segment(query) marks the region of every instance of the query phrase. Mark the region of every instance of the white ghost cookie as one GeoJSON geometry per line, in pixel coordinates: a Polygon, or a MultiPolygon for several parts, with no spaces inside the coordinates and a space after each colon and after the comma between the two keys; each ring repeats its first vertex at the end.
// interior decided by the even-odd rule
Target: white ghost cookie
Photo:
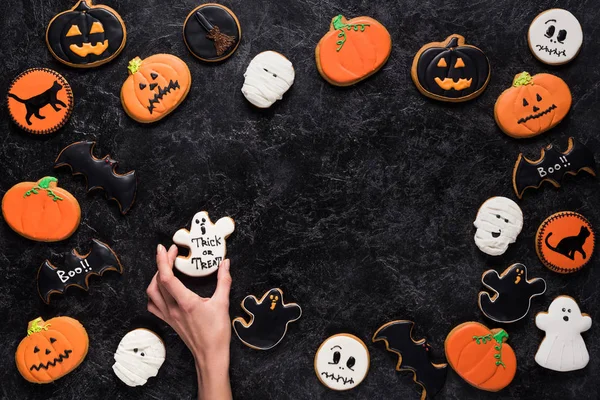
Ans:
{"type": "Polygon", "coordinates": [[[127,333],[122,339],[114,355],[115,362],[112,368],[119,379],[129,386],[133,387],[144,385],[148,378],[157,376],[159,370],[165,360],[166,352],[163,342],[155,333],[148,330],[140,328],[127,333]]]}
{"type": "Polygon", "coordinates": [[[523,215],[521,210],[515,202],[505,197],[492,197],[484,202],[478,211],[474,225],[477,229],[474,238],[476,244],[481,251],[489,255],[496,256],[503,254],[507,249],[509,244],[514,243],[523,226],[523,215]]]}
{"type": "Polygon", "coordinates": [[[578,54],[583,42],[583,34],[581,26],[576,17],[570,12],[563,9],[556,8],[544,11],[535,18],[529,27],[528,36],[529,47],[536,58],[547,64],[555,65],[564,64],[570,61],[578,54]]]}
{"type": "Polygon", "coordinates": [[[282,99],[283,94],[290,88],[294,81],[295,73],[291,62],[285,56],[273,51],[264,51],[253,58],[244,74],[245,80],[241,91],[249,102],[255,106],[261,108],[268,108],[278,100],[282,99]]]}
{"type": "Polygon", "coordinates": [[[235,227],[233,219],[226,217],[221,218],[213,225],[206,211],[197,212],[192,221],[190,231],[186,229],[181,229],[176,232],[173,237],[173,242],[178,245],[184,246],[190,249],[188,257],[178,256],[176,259],[174,265],[180,271],[190,276],[206,276],[216,271],[221,261],[225,258],[226,252],[226,246],[225,239],[234,231],[235,227]]]}
{"type": "Polygon", "coordinates": [[[588,331],[592,324],[591,318],[586,314],[582,314],[576,301],[568,296],[558,296],[550,305],[547,313],[543,312],[537,314],[535,321],[537,327],[547,333],[535,356],[535,361],[542,367],[556,371],[565,372],[584,368],[589,363],[589,354],[580,332],[588,331]]]}
{"type": "Polygon", "coordinates": [[[314,365],[315,371],[322,384],[331,389],[340,391],[352,389],[360,384],[366,376],[369,370],[370,358],[368,350],[363,341],[354,335],[342,333],[331,336],[322,343],[315,356],[314,365]]]}

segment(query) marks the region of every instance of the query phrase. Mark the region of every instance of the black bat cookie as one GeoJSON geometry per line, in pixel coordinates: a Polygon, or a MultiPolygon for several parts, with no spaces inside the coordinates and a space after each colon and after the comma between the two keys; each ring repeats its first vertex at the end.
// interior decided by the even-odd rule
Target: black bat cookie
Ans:
{"type": "Polygon", "coordinates": [[[596,175],[596,165],[593,153],[584,145],[570,137],[568,143],[568,149],[564,152],[560,152],[551,144],[541,150],[541,154],[539,159],[534,161],[528,159],[520,153],[513,170],[513,187],[518,198],[521,199],[524,191],[529,188],[539,188],[544,181],[548,181],[556,187],[560,187],[560,183],[565,174],[576,175],[582,170],[587,172],[594,176],[596,175]]]}
{"type": "Polygon", "coordinates": [[[395,369],[398,371],[413,371],[414,381],[420,385],[423,389],[421,396],[421,400],[434,397],[441,389],[445,382],[447,371],[447,363],[438,364],[431,362],[431,347],[424,338],[418,341],[413,340],[411,333],[414,326],[414,322],[406,320],[392,321],[380,327],[373,336],[373,342],[384,341],[387,350],[398,355],[399,359],[395,369]]]}
{"type": "Polygon", "coordinates": [[[93,238],[92,246],[89,253],[85,255],[80,255],[74,248],[65,258],[63,268],[56,267],[48,259],[40,266],[37,279],[39,295],[46,304],[49,304],[51,295],[55,293],[63,294],[66,289],[71,286],[75,286],[85,290],[89,289],[88,280],[91,275],[97,275],[101,276],[106,271],[116,271],[122,274],[123,268],[117,256],[109,246],[93,238]]]}
{"type": "Polygon", "coordinates": [[[55,161],[55,168],[67,165],[71,167],[73,175],[81,174],[85,176],[87,180],[88,192],[97,189],[105,189],[107,199],[114,199],[119,203],[119,207],[122,214],[126,214],[132,206],[135,199],[137,187],[137,183],[135,171],[130,171],[125,174],[120,174],[115,171],[118,162],[112,159],[107,155],[101,159],[96,158],[92,153],[96,142],[90,141],[74,142],[62,150],[55,161]]]}
{"type": "Polygon", "coordinates": [[[479,307],[486,317],[496,322],[507,323],[515,322],[525,317],[529,310],[532,298],[543,294],[546,290],[546,282],[541,278],[536,278],[528,281],[526,266],[518,263],[508,267],[500,276],[496,270],[489,270],[485,272],[482,277],[482,283],[487,287],[496,293],[491,297],[489,293],[484,291],[479,293],[479,307]]]}
{"type": "Polygon", "coordinates": [[[301,307],[298,304],[292,303],[287,304],[283,302],[283,293],[278,287],[270,290],[259,300],[254,296],[250,295],[245,297],[242,303],[242,307],[251,317],[250,322],[246,322],[242,317],[235,318],[232,323],[235,332],[238,337],[243,343],[252,348],[260,350],[268,350],[274,347],[282,340],[286,333],[288,324],[299,319],[302,313],[301,307]]]}

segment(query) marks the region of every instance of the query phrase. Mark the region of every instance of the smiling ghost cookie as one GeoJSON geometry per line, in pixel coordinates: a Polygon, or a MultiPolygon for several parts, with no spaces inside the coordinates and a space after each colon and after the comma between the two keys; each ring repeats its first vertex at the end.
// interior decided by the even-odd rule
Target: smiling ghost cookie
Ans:
{"type": "Polygon", "coordinates": [[[114,355],[115,362],[112,367],[117,377],[127,385],[131,387],[141,386],[145,384],[149,378],[157,376],[158,372],[165,360],[166,354],[166,350],[163,342],[159,336],[150,330],[139,328],[126,334],[122,339],[114,355]]]}
{"type": "Polygon", "coordinates": [[[289,323],[296,321],[302,316],[302,308],[297,303],[284,303],[282,290],[278,288],[274,288],[265,293],[260,300],[251,295],[247,296],[242,302],[242,307],[251,317],[249,322],[245,321],[242,317],[238,317],[233,320],[232,325],[235,332],[239,339],[246,345],[254,349],[261,350],[268,350],[274,347],[282,341],[287,331],[289,323]]]}
{"type": "Polygon", "coordinates": [[[294,83],[295,73],[292,63],[286,57],[279,53],[272,51],[265,51],[255,56],[248,66],[244,76],[245,80],[241,90],[246,99],[252,104],[259,108],[268,108],[278,100],[282,99],[284,95],[294,83]]]}
{"type": "Polygon", "coordinates": [[[564,9],[554,8],[545,11],[539,14],[532,22],[528,31],[528,44],[534,56],[539,60],[544,63],[552,65],[559,65],[567,63],[576,57],[579,52],[583,42],[583,33],[582,28],[577,18],[570,12],[564,9]]]}
{"type": "Polygon", "coordinates": [[[16,351],[15,359],[18,370],[25,379],[32,383],[43,384],[52,382],[62,377],[77,368],[85,358],[88,352],[89,340],[85,328],[76,320],[69,317],[61,316],[45,321],[41,318],[37,318],[29,322],[26,336],[20,343],[16,351]]]}
{"type": "Polygon", "coordinates": [[[128,115],[135,120],[142,123],[150,123],[160,120],[176,109],[188,94],[191,86],[191,76],[188,66],[179,58],[169,54],[157,54],[144,59],[136,57],[130,61],[128,67],[129,75],[122,86],[120,95],[122,104],[128,115]]]}
{"type": "Polygon", "coordinates": [[[505,134],[518,139],[536,136],[552,128],[565,118],[571,106],[572,100],[570,89],[562,79],[552,74],[542,73],[531,76],[527,71],[515,75],[512,86],[504,91],[497,99],[494,109],[494,116],[497,124],[505,134]]]}
{"type": "Polygon", "coordinates": [[[46,42],[50,51],[55,58],[62,63],[74,67],[81,67],[86,68],[98,66],[110,61],[118,55],[124,47],[126,42],[126,32],[125,25],[119,14],[113,9],[104,5],[94,5],[92,0],[79,0],[74,7],[55,16],[48,25],[46,32],[46,42]]]}
{"type": "Polygon", "coordinates": [[[390,56],[392,43],[390,34],[384,26],[373,18],[364,16],[353,18],[348,20],[341,14],[332,19],[329,32],[320,40],[315,50],[317,68],[322,77],[330,83],[337,86],[349,86],[367,78],[381,69],[390,56]]]}
{"type": "Polygon", "coordinates": [[[418,51],[413,60],[411,71],[412,80],[423,95],[440,101],[459,102],[470,100],[480,95],[488,85],[490,77],[490,65],[487,57],[482,50],[474,46],[466,44],[463,36],[454,33],[442,42],[432,42],[425,45],[418,51]]]}
{"type": "Polygon", "coordinates": [[[519,206],[513,201],[505,197],[491,197],[483,203],[478,211],[474,225],[477,229],[474,238],[477,247],[483,252],[489,255],[496,256],[504,254],[510,244],[515,242],[523,227],[523,215],[519,206]]]}
{"type": "Polygon", "coordinates": [[[349,390],[359,385],[365,378],[368,372],[370,364],[370,357],[369,352],[364,342],[356,336],[345,333],[341,333],[332,336],[327,339],[321,344],[316,353],[314,362],[314,366],[316,374],[321,383],[330,389],[340,391],[349,390]]]}
{"type": "Polygon", "coordinates": [[[174,264],[178,270],[187,275],[196,277],[209,275],[217,270],[221,261],[225,259],[226,251],[226,246],[225,239],[235,230],[235,224],[232,218],[226,217],[220,218],[217,222],[213,224],[209,217],[207,212],[201,211],[196,214],[192,220],[190,231],[186,229],[181,229],[176,232],[173,237],[173,242],[178,245],[186,247],[190,249],[188,257],[180,256],[177,257],[174,264]]]}
{"type": "Polygon", "coordinates": [[[502,323],[510,323],[515,322],[525,317],[529,311],[532,298],[543,294],[546,290],[546,282],[541,278],[528,279],[527,268],[522,264],[518,263],[512,265],[500,274],[494,270],[487,270],[482,276],[482,284],[495,293],[492,295],[484,290],[479,293],[479,307],[485,316],[494,321],[502,323]]]}

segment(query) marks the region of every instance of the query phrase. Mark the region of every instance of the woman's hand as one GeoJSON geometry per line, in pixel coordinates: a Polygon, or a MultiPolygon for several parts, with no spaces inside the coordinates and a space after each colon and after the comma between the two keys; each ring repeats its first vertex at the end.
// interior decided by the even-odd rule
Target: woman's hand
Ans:
{"type": "Polygon", "coordinates": [[[177,254],[177,247],[173,244],[167,253],[165,247],[158,244],[156,259],[158,270],[147,289],[149,311],[167,323],[177,332],[194,356],[198,378],[198,399],[223,400],[232,399],[229,377],[229,362],[231,331],[231,325],[229,313],[229,295],[232,279],[229,272],[230,264],[228,258],[221,262],[218,271],[218,281],[216,290],[211,298],[203,298],[186,288],[182,282],[173,274],[173,264],[177,254]]]}

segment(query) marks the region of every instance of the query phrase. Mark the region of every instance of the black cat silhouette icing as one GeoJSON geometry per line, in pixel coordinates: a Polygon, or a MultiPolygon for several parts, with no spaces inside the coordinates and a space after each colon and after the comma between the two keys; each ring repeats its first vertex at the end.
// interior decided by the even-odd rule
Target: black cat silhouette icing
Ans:
{"type": "Polygon", "coordinates": [[[24,104],[26,108],[26,113],[25,120],[28,125],[32,124],[31,119],[32,115],[39,119],[45,119],[45,117],[40,114],[40,110],[50,104],[54,111],[60,111],[61,109],[57,107],[59,105],[66,108],[68,106],[57,98],[58,93],[63,87],[58,81],[54,81],[53,85],[48,89],[40,94],[27,99],[23,99],[12,93],[8,93],[8,96],[24,104]]]}
{"type": "Polygon", "coordinates": [[[579,252],[584,260],[587,256],[583,248],[587,239],[590,235],[590,231],[586,226],[582,226],[578,235],[566,237],[560,240],[556,246],[552,246],[549,241],[549,239],[553,233],[551,232],[546,236],[545,241],[547,247],[551,250],[558,253],[563,255],[573,261],[576,253],[579,252]]]}
{"type": "Polygon", "coordinates": [[[260,350],[268,350],[274,347],[282,340],[286,333],[288,324],[299,319],[302,313],[301,307],[298,304],[292,303],[287,304],[283,302],[283,293],[278,287],[270,290],[259,300],[253,295],[246,296],[241,304],[243,309],[251,316],[250,322],[246,322],[242,317],[235,318],[232,323],[235,332],[238,337],[243,343],[252,348],[260,350]]]}
{"type": "Polygon", "coordinates": [[[510,266],[500,275],[494,270],[489,270],[484,273],[482,277],[482,284],[496,293],[492,296],[487,292],[483,291],[479,293],[479,306],[484,315],[488,318],[496,322],[507,323],[515,322],[525,317],[529,311],[532,298],[543,294],[546,290],[546,284],[544,280],[540,278],[528,280],[527,271],[525,265],[517,263],[510,266]]]}

